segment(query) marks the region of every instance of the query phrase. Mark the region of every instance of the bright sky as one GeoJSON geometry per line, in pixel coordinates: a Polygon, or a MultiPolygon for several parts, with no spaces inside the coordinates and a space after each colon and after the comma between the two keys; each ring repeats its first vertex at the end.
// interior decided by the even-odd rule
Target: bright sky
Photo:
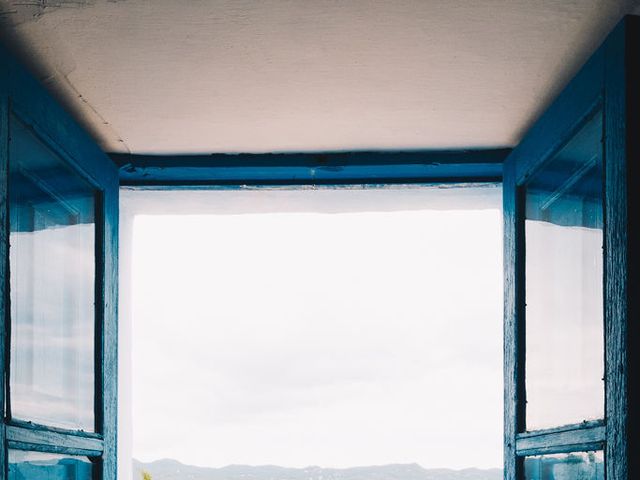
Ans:
{"type": "Polygon", "coordinates": [[[271,190],[184,192],[126,192],[124,210],[134,223],[123,222],[124,235],[131,235],[131,275],[130,306],[132,326],[132,362],[133,456],[144,461],[170,457],[194,465],[271,464],[294,467],[313,465],[333,467],[416,462],[427,468],[501,467],[502,460],[502,238],[499,188],[477,189],[398,188],[363,190],[271,190]]]}

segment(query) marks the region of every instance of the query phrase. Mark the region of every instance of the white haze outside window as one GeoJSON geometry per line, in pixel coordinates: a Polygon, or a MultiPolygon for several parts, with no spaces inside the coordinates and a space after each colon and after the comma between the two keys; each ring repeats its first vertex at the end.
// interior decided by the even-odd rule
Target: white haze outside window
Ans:
{"type": "Polygon", "coordinates": [[[500,468],[502,463],[502,243],[501,189],[496,186],[449,188],[413,187],[378,188],[175,191],[123,191],[121,205],[120,478],[131,478],[131,456],[144,462],[168,458],[190,465],[222,467],[230,464],[344,467],[416,463],[425,468],[500,468]]]}

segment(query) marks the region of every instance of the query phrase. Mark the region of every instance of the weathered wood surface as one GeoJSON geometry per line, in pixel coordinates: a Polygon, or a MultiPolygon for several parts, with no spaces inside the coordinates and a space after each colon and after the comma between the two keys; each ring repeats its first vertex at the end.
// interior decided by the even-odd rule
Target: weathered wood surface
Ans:
{"type": "Polygon", "coordinates": [[[487,149],[483,150],[391,152],[332,152],[320,153],[226,154],[171,156],[112,154],[119,167],[121,185],[132,186],[229,185],[237,184],[256,185],[375,183],[473,181],[471,182],[500,181],[502,177],[502,164],[511,149],[487,149]]]}
{"type": "Polygon", "coordinates": [[[91,456],[101,456],[103,451],[103,440],[78,434],[64,433],[45,428],[28,428],[9,424],[6,428],[6,439],[11,443],[16,444],[29,445],[29,449],[45,451],[58,451],[70,454],[85,454],[91,456]]]}
{"type": "MultiPolygon", "coordinates": [[[[9,329],[7,312],[9,307],[8,284],[8,255],[9,241],[7,192],[8,182],[8,125],[9,117],[8,113],[7,66],[3,60],[3,56],[0,51],[0,290],[0,379],[5,379],[7,354],[6,349],[8,342],[9,329]]],[[[5,443],[6,429],[4,421],[0,425],[0,478],[4,478],[7,463],[5,443]]],[[[5,412],[6,404],[5,389],[0,387],[0,412],[5,412]]]]}
{"type": "Polygon", "coordinates": [[[584,451],[601,449],[606,439],[606,427],[603,425],[594,425],[581,428],[576,428],[565,430],[558,429],[554,431],[540,432],[533,434],[518,434],[516,440],[516,454],[519,456],[524,456],[577,451],[584,451]]]}
{"type": "Polygon", "coordinates": [[[519,358],[521,333],[518,322],[518,283],[516,279],[516,268],[518,251],[517,198],[517,192],[515,178],[515,171],[513,163],[507,163],[504,170],[503,197],[504,233],[504,257],[503,261],[504,275],[504,358],[503,362],[504,374],[504,480],[517,480],[520,476],[521,464],[516,455],[516,437],[521,421],[521,416],[519,410],[520,401],[519,378],[521,371],[519,358]]]}
{"type": "Polygon", "coordinates": [[[626,480],[638,478],[640,457],[631,453],[638,450],[637,414],[629,406],[638,403],[638,351],[640,300],[636,294],[640,285],[639,231],[640,191],[634,183],[640,176],[640,90],[640,30],[637,18],[627,17],[618,26],[551,106],[531,129],[505,162],[504,174],[505,250],[505,480],[519,480],[522,475],[518,458],[524,455],[591,449],[604,447],[607,479],[626,480]],[[557,428],[541,432],[526,432],[523,420],[526,401],[524,387],[524,307],[523,284],[524,246],[519,236],[520,221],[518,189],[537,168],[560,149],[598,108],[604,111],[603,145],[605,164],[604,296],[605,300],[605,419],[601,425],[591,424],[557,428]]]}
{"type": "Polygon", "coordinates": [[[115,479],[117,475],[117,431],[118,399],[118,231],[119,209],[119,190],[117,182],[106,186],[103,199],[104,213],[101,234],[103,238],[104,246],[101,262],[104,281],[103,285],[102,346],[102,395],[101,413],[96,417],[102,420],[102,429],[104,440],[103,479],[115,479]]]}

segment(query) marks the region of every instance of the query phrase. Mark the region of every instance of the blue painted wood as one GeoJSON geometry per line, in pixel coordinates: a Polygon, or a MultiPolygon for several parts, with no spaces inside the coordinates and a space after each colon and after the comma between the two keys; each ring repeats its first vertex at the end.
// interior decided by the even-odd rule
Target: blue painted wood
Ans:
{"type": "MultiPolygon", "coordinates": [[[[0,269],[0,278],[3,294],[0,315],[4,337],[3,348],[7,351],[9,319],[8,299],[9,279],[6,271],[8,255],[7,188],[7,152],[8,138],[7,125],[9,115],[14,115],[50,149],[95,187],[98,195],[96,221],[96,389],[95,407],[97,437],[33,424],[25,425],[14,422],[8,427],[5,419],[2,425],[0,466],[6,474],[6,446],[40,449],[46,451],[66,451],[76,447],[83,451],[97,453],[95,445],[100,445],[101,459],[97,464],[101,466],[100,477],[105,480],[115,480],[117,468],[117,269],[117,237],[119,180],[117,167],[97,146],[84,130],[57,104],[37,81],[5,51],[0,49],[0,91],[0,219],[3,225],[0,252],[4,260],[0,269]],[[5,438],[7,429],[26,438],[5,438]]],[[[0,366],[4,379],[9,368],[6,354],[0,366]]]]}
{"type": "Polygon", "coordinates": [[[511,149],[487,149],[483,150],[390,152],[349,152],[187,155],[166,156],[117,154],[110,155],[119,166],[121,185],[131,186],[228,185],[239,184],[256,185],[378,183],[450,181],[494,182],[502,179],[502,163],[511,149]]]}
{"type": "MultiPolygon", "coordinates": [[[[102,200],[103,210],[100,234],[104,246],[100,258],[102,285],[96,286],[101,292],[102,305],[101,352],[101,366],[102,392],[101,415],[97,415],[97,419],[102,422],[102,429],[104,444],[102,467],[103,471],[102,480],[115,480],[117,476],[117,417],[118,395],[118,232],[119,210],[119,187],[117,181],[113,181],[104,189],[102,200]]],[[[108,167],[115,169],[113,164],[108,167]]]]}
{"type": "Polygon", "coordinates": [[[56,451],[55,448],[64,448],[64,453],[75,454],[84,454],[78,451],[89,451],[94,452],[89,456],[101,456],[103,452],[103,443],[102,439],[87,435],[73,434],[66,434],[62,431],[58,429],[39,429],[32,426],[27,427],[11,424],[6,427],[7,433],[7,441],[32,445],[40,445],[44,451],[56,451]]]}
{"type": "Polygon", "coordinates": [[[594,424],[586,425],[581,428],[567,428],[541,432],[519,434],[516,439],[516,449],[518,457],[558,453],[564,453],[580,451],[589,451],[600,450],[603,448],[606,438],[606,428],[603,422],[594,422],[594,424]]]}
{"type": "MultiPolygon", "coordinates": [[[[8,293],[5,287],[8,280],[8,258],[9,238],[7,225],[9,224],[7,203],[8,195],[8,132],[9,116],[8,109],[8,91],[7,87],[8,67],[4,62],[0,61],[0,293],[0,377],[4,382],[7,363],[7,356],[6,349],[9,330],[8,313],[8,293]]],[[[0,422],[0,478],[5,479],[8,471],[6,447],[4,449],[6,438],[6,426],[4,422],[0,422]]],[[[5,389],[0,387],[0,412],[5,412],[6,404],[5,389]]]]}
{"type": "Polygon", "coordinates": [[[503,329],[504,341],[503,345],[504,397],[504,480],[511,480],[521,479],[522,463],[518,458],[516,452],[517,433],[522,430],[523,421],[521,380],[523,363],[520,357],[524,354],[522,338],[522,330],[518,321],[521,305],[519,288],[522,283],[516,277],[518,272],[515,267],[518,262],[518,255],[522,253],[521,242],[522,236],[519,232],[519,224],[517,220],[520,211],[516,185],[515,162],[506,162],[504,166],[503,193],[503,218],[504,238],[503,242],[504,254],[503,258],[504,278],[504,308],[503,329]]]}
{"type": "Polygon", "coordinates": [[[638,161],[640,153],[640,140],[637,133],[640,128],[640,20],[636,17],[629,17],[613,33],[607,45],[605,75],[605,219],[605,305],[606,375],[607,385],[605,401],[607,419],[606,478],[635,479],[640,474],[638,410],[639,384],[638,369],[640,365],[638,351],[640,303],[637,295],[640,284],[640,252],[639,248],[640,194],[637,183],[640,176],[638,161]]]}
{"type": "Polygon", "coordinates": [[[630,453],[638,450],[638,432],[630,405],[638,403],[638,349],[640,305],[634,294],[640,286],[640,266],[637,235],[640,216],[639,189],[632,182],[640,177],[640,141],[637,134],[640,128],[640,25],[637,18],[627,17],[621,22],[550,107],[540,118],[506,160],[503,186],[505,225],[505,480],[522,479],[521,456],[534,451],[561,451],[605,445],[607,478],[618,480],[638,479],[640,459],[630,453]],[[583,424],[524,435],[524,411],[526,403],[526,392],[524,388],[525,330],[524,305],[524,243],[522,237],[523,214],[521,206],[521,187],[533,172],[556,153],[598,108],[604,111],[603,144],[605,163],[605,226],[604,231],[605,293],[605,364],[606,386],[605,427],[583,424]]]}

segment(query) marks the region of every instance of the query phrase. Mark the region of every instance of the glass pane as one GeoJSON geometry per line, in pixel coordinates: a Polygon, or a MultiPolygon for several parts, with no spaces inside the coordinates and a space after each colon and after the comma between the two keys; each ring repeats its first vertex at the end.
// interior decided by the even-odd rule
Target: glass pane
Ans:
{"type": "Polygon", "coordinates": [[[86,457],[53,454],[37,452],[30,452],[18,450],[9,450],[9,469],[8,480],[91,480],[93,472],[93,463],[86,457]]]}
{"type": "Polygon", "coordinates": [[[15,418],[64,428],[94,430],[94,362],[95,208],[94,191],[17,120],[12,118],[10,152],[10,215],[11,359],[10,367],[11,415],[15,418]]]}
{"type": "Polygon", "coordinates": [[[603,282],[603,212],[602,115],[598,114],[549,162],[534,175],[526,186],[526,212],[525,229],[526,251],[526,424],[528,431],[602,418],[604,409],[603,282]]]}
{"type": "Polygon", "coordinates": [[[604,458],[602,450],[595,452],[580,452],[565,454],[546,455],[530,457],[526,457],[524,462],[525,480],[604,480],[605,476],[604,471],[604,458]]]}

